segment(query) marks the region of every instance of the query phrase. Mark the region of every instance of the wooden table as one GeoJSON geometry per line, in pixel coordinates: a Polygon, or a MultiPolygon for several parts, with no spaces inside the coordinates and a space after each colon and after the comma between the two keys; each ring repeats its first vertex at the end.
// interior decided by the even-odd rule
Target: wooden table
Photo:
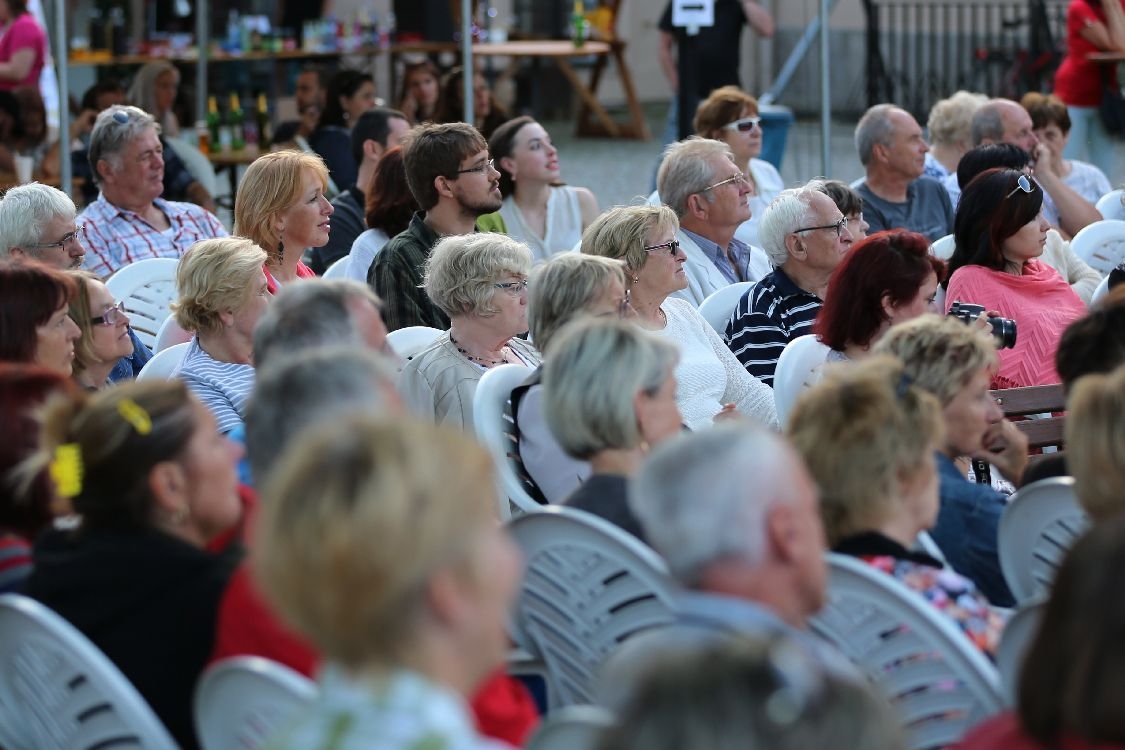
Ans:
{"type": "MultiPolygon", "coordinates": [[[[515,59],[549,59],[555,64],[581,99],[577,130],[578,136],[606,136],[610,137],[648,139],[650,135],[629,71],[622,54],[624,43],[616,42],[588,41],[578,48],[570,40],[528,40],[496,43],[479,43],[472,46],[473,55],[481,57],[507,57],[515,59]],[[596,96],[602,73],[610,57],[616,61],[624,90],[629,116],[626,122],[619,122],[612,118],[596,96]],[[596,58],[595,66],[588,85],[579,75],[571,63],[575,58],[596,58]]],[[[399,44],[392,48],[393,54],[458,51],[458,47],[451,43],[424,42],[416,44],[399,44]]]]}
{"type": "Polygon", "coordinates": [[[233,202],[237,191],[238,171],[239,166],[247,166],[264,153],[256,146],[249,146],[242,149],[213,152],[206,155],[217,173],[229,170],[230,196],[233,202]]]}
{"type": "MultiPolygon", "coordinates": [[[[15,172],[0,171],[0,194],[23,183],[19,182],[15,172]]],[[[32,174],[32,181],[58,188],[61,188],[61,177],[57,175],[52,177],[45,177],[40,171],[32,174]]],[[[72,198],[80,207],[82,203],[80,199],[85,180],[80,177],[72,177],[72,198]],[[79,199],[75,199],[77,195],[79,199]]]]}

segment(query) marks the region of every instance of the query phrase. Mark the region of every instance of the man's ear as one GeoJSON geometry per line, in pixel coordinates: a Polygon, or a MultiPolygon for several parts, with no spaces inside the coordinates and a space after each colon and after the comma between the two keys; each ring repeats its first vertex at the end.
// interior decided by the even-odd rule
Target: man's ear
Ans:
{"type": "Polygon", "coordinates": [[[373,161],[378,161],[386,151],[386,147],[374,139],[368,139],[364,141],[362,148],[364,158],[373,161]]]}
{"type": "Polygon", "coordinates": [[[791,233],[785,237],[785,245],[789,255],[798,259],[805,259],[806,252],[799,236],[795,233],[791,233]]]}
{"type": "Polygon", "coordinates": [[[788,561],[799,557],[799,543],[800,535],[796,525],[798,521],[793,508],[783,503],[779,503],[770,508],[767,512],[765,518],[765,529],[766,539],[770,548],[779,560],[788,561]]]}
{"type": "Polygon", "coordinates": [[[8,248],[8,252],[11,257],[19,259],[23,258],[27,258],[31,257],[20,247],[17,246],[8,248]]]}
{"type": "Polygon", "coordinates": [[[114,175],[114,171],[109,161],[105,159],[99,159],[95,168],[100,180],[104,182],[114,175]]]}
{"type": "Polygon", "coordinates": [[[450,198],[454,195],[453,191],[452,180],[443,175],[436,176],[433,183],[439,197],[443,197],[450,198]]]}
{"type": "Polygon", "coordinates": [[[708,213],[707,206],[707,202],[701,193],[695,193],[688,196],[687,205],[688,213],[695,218],[702,219],[706,219],[708,213]]]}

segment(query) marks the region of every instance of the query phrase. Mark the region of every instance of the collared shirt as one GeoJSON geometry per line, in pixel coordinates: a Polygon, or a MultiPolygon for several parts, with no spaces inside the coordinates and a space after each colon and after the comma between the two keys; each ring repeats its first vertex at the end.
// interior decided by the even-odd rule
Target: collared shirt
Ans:
{"type": "Polygon", "coordinates": [[[226,237],[228,233],[217,218],[202,208],[193,204],[167,201],[157,197],[152,203],[167,216],[171,229],[163,232],[154,228],[139,214],[116,206],[105,200],[104,195],[99,194],[98,198],[83,211],[80,238],[86,251],[84,267],[104,278],[123,267],[141,259],[164,257],[179,259],[188,248],[197,241],[210,238],[226,237]]]}
{"type": "Polygon", "coordinates": [[[367,281],[383,301],[383,317],[387,330],[391,331],[410,326],[427,326],[447,331],[451,325],[448,316],[432,303],[421,285],[425,266],[433,247],[439,238],[435,231],[426,224],[424,212],[419,211],[414,214],[407,229],[390,240],[375,258],[367,274],[367,281]]]}
{"type": "Polygon", "coordinates": [[[750,246],[738,239],[733,237],[728,248],[722,248],[716,242],[683,228],[684,233],[690,237],[712,262],[728,282],[733,283],[756,280],[750,267],[752,250],[750,246]],[[734,260],[733,266],[731,260],[732,255],[734,260]]]}
{"type": "Polygon", "coordinates": [[[723,336],[729,347],[750,374],[772,387],[776,364],[787,343],[800,336],[811,333],[812,326],[823,303],[819,297],[798,287],[785,273],[781,267],[763,278],[740,300],[723,336]]]}

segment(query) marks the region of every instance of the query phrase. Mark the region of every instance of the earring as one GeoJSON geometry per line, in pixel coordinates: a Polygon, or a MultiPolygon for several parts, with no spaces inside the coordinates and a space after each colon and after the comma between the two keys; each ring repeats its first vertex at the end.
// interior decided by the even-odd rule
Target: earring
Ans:
{"type": "Polygon", "coordinates": [[[284,261],[284,247],[283,243],[279,238],[278,247],[278,255],[279,263],[284,261]]]}
{"type": "Polygon", "coordinates": [[[635,284],[639,282],[639,278],[637,275],[633,275],[632,278],[632,282],[635,284]]]}

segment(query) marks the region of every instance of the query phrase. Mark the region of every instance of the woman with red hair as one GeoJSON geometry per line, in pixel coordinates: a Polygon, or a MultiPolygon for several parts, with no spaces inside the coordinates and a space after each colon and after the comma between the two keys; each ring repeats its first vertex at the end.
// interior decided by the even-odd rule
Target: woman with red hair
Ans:
{"type": "Polygon", "coordinates": [[[80,329],[69,317],[69,301],[76,293],[76,281],[61,271],[33,261],[0,261],[0,362],[17,362],[38,364],[67,377],[71,375],[75,352],[74,343],[80,336],[80,329]]]}

